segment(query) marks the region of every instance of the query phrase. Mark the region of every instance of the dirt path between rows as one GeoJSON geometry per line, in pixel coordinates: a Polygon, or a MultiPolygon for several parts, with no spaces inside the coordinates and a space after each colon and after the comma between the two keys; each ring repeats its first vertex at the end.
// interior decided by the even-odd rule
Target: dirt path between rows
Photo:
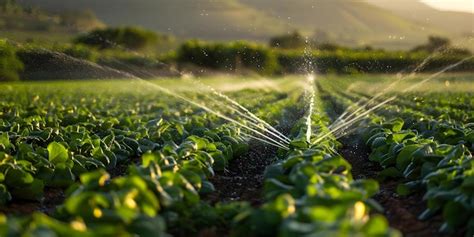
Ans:
{"type": "MultiPolygon", "coordinates": [[[[384,207],[384,216],[388,219],[390,226],[399,230],[407,237],[436,237],[463,236],[462,233],[450,234],[444,234],[437,232],[443,223],[442,216],[438,215],[426,221],[422,221],[417,218],[426,208],[426,203],[423,199],[423,193],[419,192],[405,197],[399,196],[396,192],[396,188],[399,182],[395,180],[387,180],[383,181],[379,180],[380,190],[373,198],[384,207]]],[[[341,140],[344,146],[339,152],[352,166],[352,174],[355,179],[377,179],[377,175],[382,169],[379,165],[368,160],[369,152],[365,145],[355,144],[353,141],[361,140],[356,137],[350,137],[341,140]]]]}
{"type": "Polygon", "coordinates": [[[218,174],[210,179],[216,188],[216,191],[210,194],[207,198],[211,203],[238,201],[247,201],[254,206],[259,206],[262,202],[263,176],[266,167],[272,163],[276,153],[276,149],[272,147],[261,145],[263,144],[251,144],[249,152],[243,156],[233,159],[229,164],[227,169],[223,172],[218,173],[218,174]]]}
{"type": "MultiPolygon", "coordinates": [[[[214,184],[216,191],[212,193],[205,199],[214,204],[218,202],[243,201],[247,201],[253,206],[259,207],[263,202],[263,193],[264,173],[267,166],[275,162],[277,150],[276,147],[265,145],[260,142],[251,142],[249,152],[242,156],[234,158],[228,165],[225,171],[217,174],[209,180],[214,184]]],[[[281,119],[281,124],[275,128],[284,134],[288,134],[296,121],[304,115],[304,111],[299,110],[295,106],[290,108],[286,108],[281,119]]]]}
{"type": "MultiPolygon", "coordinates": [[[[366,145],[361,143],[361,138],[356,134],[344,137],[339,141],[344,145],[338,152],[352,165],[352,174],[354,179],[374,179],[379,181],[380,191],[373,197],[384,209],[383,215],[387,218],[390,226],[401,231],[404,236],[411,237],[435,237],[464,236],[459,233],[452,235],[443,234],[438,231],[443,222],[440,214],[426,221],[418,220],[418,216],[426,209],[426,203],[423,199],[423,191],[407,196],[399,196],[396,192],[397,185],[402,181],[398,180],[378,180],[378,173],[383,170],[378,163],[372,162],[368,159],[370,151],[366,145]]],[[[333,101],[332,96],[319,85],[319,88],[322,93],[321,98],[327,102],[326,107],[326,112],[333,122],[344,110],[341,106],[333,101]]]]}

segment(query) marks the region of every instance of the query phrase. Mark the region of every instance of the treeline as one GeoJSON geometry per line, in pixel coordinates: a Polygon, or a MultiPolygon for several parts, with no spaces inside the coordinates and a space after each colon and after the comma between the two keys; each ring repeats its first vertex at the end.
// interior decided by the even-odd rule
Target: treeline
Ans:
{"type": "Polygon", "coordinates": [[[111,49],[112,50],[99,50],[83,45],[73,45],[59,45],[52,48],[46,48],[35,45],[29,45],[16,48],[16,56],[23,65],[17,72],[17,77],[5,78],[8,80],[16,80],[19,78],[22,80],[51,80],[74,79],[95,79],[118,78],[129,78],[134,76],[141,77],[153,77],[153,75],[160,75],[175,76],[166,65],[161,62],[154,56],[148,56],[128,51],[111,49]]]}
{"type": "MultiPolygon", "coordinates": [[[[452,47],[449,40],[439,37],[429,37],[427,42],[409,51],[387,51],[369,47],[351,48],[325,43],[310,41],[295,33],[286,37],[277,37],[271,40],[268,46],[244,41],[221,43],[192,40],[182,43],[177,50],[163,57],[152,51],[158,45],[175,41],[172,37],[155,33],[144,29],[132,27],[98,29],[78,36],[69,44],[56,45],[45,48],[41,45],[30,44],[22,45],[11,43],[6,40],[0,40],[0,81],[20,80],[37,80],[99,78],[127,77],[131,74],[138,77],[172,76],[178,75],[174,67],[185,69],[206,68],[233,73],[255,72],[267,75],[277,75],[312,71],[323,73],[355,74],[360,73],[395,73],[412,70],[429,57],[429,59],[419,71],[424,72],[436,71],[470,57],[471,53],[467,50],[452,47]]],[[[474,71],[474,59],[470,59],[450,70],[460,72],[474,71]]]]}
{"type": "MultiPolygon", "coordinates": [[[[396,73],[413,70],[432,54],[424,52],[395,52],[373,51],[314,51],[308,56],[303,56],[302,51],[287,51],[278,53],[278,60],[280,67],[279,73],[295,73],[304,71],[309,60],[314,67],[309,69],[321,73],[333,73],[346,74],[369,73],[396,73]]],[[[436,71],[465,59],[466,55],[442,55],[432,57],[418,72],[429,72],[436,71]]],[[[464,63],[452,69],[451,71],[461,72],[474,71],[474,60],[469,60],[464,63]]]]}
{"type": "MultiPolygon", "coordinates": [[[[469,57],[470,52],[462,50],[452,50],[448,48],[438,48],[436,53],[426,50],[400,51],[387,51],[368,48],[354,49],[326,45],[323,49],[310,50],[309,48],[285,49],[270,47],[243,42],[233,43],[211,43],[193,40],[183,44],[177,52],[176,61],[181,64],[189,63],[204,67],[221,70],[235,71],[247,69],[266,74],[302,73],[310,70],[322,73],[395,73],[413,69],[431,55],[431,57],[420,71],[425,72],[436,71],[469,57]]],[[[450,71],[474,71],[474,59],[470,59],[450,71]]]]}
{"type": "Polygon", "coordinates": [[[280,66],[278,60],[277,55],[267,48],[263,46],[256,44],[245,42],[217,43],[209,43],[193,40],[184,43],[177,51],[176,56],[176,61],[179,63],[191,63],[201,67],[206,67],[218,70],[232,71],[236,71],[240,69],[247,69],[259,72],[265,74],[273,74],[279,70],[280,66]]]}
{"type": "Polygon", "coordinates": [[[25,44],[20,44],[0,39],[0,81],[31,80],[74,79],[124,77],[128,74],[143,77],[148,77],[156,71],[169,71],[163,63],[157,58],[156,54],[144,55],[144,51],[153,51],[157,44],[168,43],[174,40],[171,36],[161,35],[138,27],[120,27],[116,28],[107,28],[94,30],[88,33],[79,35],[69,44],[56,44],[52,46],[44,46],[33,43],[25,44]],[[125,72],[119,74],[117,70],[125,72]]]}

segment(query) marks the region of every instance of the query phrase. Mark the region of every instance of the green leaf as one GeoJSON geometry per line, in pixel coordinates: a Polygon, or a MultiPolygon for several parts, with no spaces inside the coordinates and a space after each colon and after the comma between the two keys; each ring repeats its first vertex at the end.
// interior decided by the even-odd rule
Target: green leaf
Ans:
{"type": "Polygon", "coordinates": [[[403,176],[402,174],[397,168],[393,167],[388,167],[390,168],[385,169],[379,173],[379,176],[383,178],[389,177],[393,177],[393,178],[397,177],[401,177],[403,176]]]}
{"type": "Polygon", "coordinates": [[[443,216],[446,221],[451,228],[455,228],[463,226],[468,220],[470,215],[469,212],[467,212],[465,207],[464,207],[460,204],[454,201],[450,201],[444,206],[443,211],[443,216]]]}
{"type": "Polygon", "coordinates": [[[383,216],[375,215],[373,216],[372,216],[368,222],[364,225],[363,230],[365,236],[386,236],[389,226],[387,221],[383,216]]]}
{"type": "Polygon", "coordinates": [[[265,195],[268,198],[274,197],[282,193],[286,193],[290,192],[293,188],[293,186],[285,184],[278,180],[273,178],[266,180],[264,185],[265,195]]]}
{"type": "Polygon", "coordinates": [[[217,150],[217,151],[210,153],[214,160],[213,168],[217,171],[223,171],[228,164],[228,162],[227,160],[221,151],[217,150]]]}
{"type": "Polygon", "coordinates": [[[55,165],[65,164],[69,159],[68,150],[62,145],[56,142],[53,142],[49,144],[47,148],[48,152],[48,157],[50,162],[55,165]]]}
{"type": "Polygon", "coordinates": [[[423,221],[425,221],[436,215],[438,213],[439,209],[432,209],[428,208],[419,215],[418,218],[419,219],[423,221]]]}
{"type": "Polygon", "coordinates": [[[0,151],[3,151],[1,150],[8,152],[11,146],[11,144],[10,142],[8,133],[4,132],[6,133],[0,133],[0,151]]]}
{"type": "Polygon", "coordinates": [[[389,129],[394,132],[398,132],[401,131],[404,125],[404,120],[399,118],[393,120],[388,123],[384,124],[383,127],[389,129]]]}
{"type": "Polygon", "coordinates": [[[411,162],[413,158],[413,153],[420,148],[421,148],[421,146],[417,144],[413,145],[408,145],[403,148],[398,155],[396,159],[396,167],[400,170],[405,170],[406,168],[411,162]]]}
{"type": "Polygon", "coordinates": [[[461,188],[464,190],[462,191],[469,192],[470,194],[474,194],[474,176],[467,176],[463,181],[461,185],[461,188]]]}
{"type": "Polygon", "coordinates": [[[202,184],[202,186],[200,190],[199,191],[200,194],[207,194],[211,193],[215,191],[215,187],[214,186],[211,182],[207,181],[203,181],[202,184]]]}
{"type": "Polygon", "coordinates": [[[387,139],[384,137],[379,137],[375,138],[371,144],[371,148],[374,149],[375,149],[379,147],[383,147],[381,146],[387,145],[387,139]]]}
{"type": "Polygon", "coordinates": [[[8,191],[6,186],[2,184],[0,184],[0,206],[2,206],[4,205],[12,199],[11,195],[8,191]]]}
{"type": "Polygon", "coordinates": [[[164,221],[161,217],[158,216],[153,218],[145,217],[140,217],[135,219],[127,229],[134,233],[138,236],[145,237],[163,237],[170,236],[166,234],[166,225],[164,221]]]}
{"type": "Polygon", "coordinates": [[[51,178],[51,179],[47,181],[47,185],[53,187],[67,187],[74,183],[75,179],[75,175],[72,172],[70,168],[58,168],[56,169],[55,169],[51,178]]]}
{"type": "Polygon", "coordinates": [[[397,187],[396,191],[398,192],[396,193],[402,196],[406,196],[413,192],[412,191],[407,185],[403,184],[399,184],[397,187]]]}
{"type": "Polygon", "coordinates": [[[82,184],[90,186],[91,185],[93,185],[95,187],[97,187],[104,186],[106,182],[110,179],[110,175],[104,170],[102,169],[100,169],[95,171],[83,174],[80,176],[80,180],[82,184]]]}
{"type": "Polygon", "coordinates": [[[283,194],[279,196],[273,201],[264,205],[263,209],[267,210],[271,210],[277,212],[282,217],[286,217],[293,213],[295,209],[295,201],[291,195],[287,194],[283,194]]]}
{"type": "Polygon", "coordinates": [[[284,170],[281,163],[276,163],[278,164],[273,164],[266,167],[264,174],[264,177],[265,179],[276,178],[284,174],[284,170]]]}
{"type": "Polygon", "coordinates": [[[355,181],[354,181],[353,185],[360,188],[367,193],[366,199],[376,194],[379,190],[379,185],[377,181],[373,180],[357,180],[355,181]]]}
{"type": "Polygon", "coordinates": [[[384,211],[384,210],[383,206],[373,199],[371,198],[365,201],[365,204],[375,211],[381,213],[385,212],[384,211]]]}
{"type": "Polygon", "coordinates": [[[290,146],[292,147],[299,148],[303,149],[308,148],[308,144],[305,138],[298,138],[300,139],[295,139],[290,142],[290,146]]]}
{"type": "Polygon", "coordinates": [[[14,166],[16,167],[12,167],[6,171],[5,176],[5,183],[10,187],[24,187],[32,183],[34,180],[33,176],[29,173],[18,166],[14,166]]]}

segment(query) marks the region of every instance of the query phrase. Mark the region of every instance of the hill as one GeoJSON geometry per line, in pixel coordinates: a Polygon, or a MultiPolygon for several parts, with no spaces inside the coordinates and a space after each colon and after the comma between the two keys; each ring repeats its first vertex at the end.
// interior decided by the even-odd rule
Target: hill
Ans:
{"type": "MultiPolygon", "coordinates": [[[[110,25],[138,25],[158,31],[174,34],[179,37],[191,37],[215,40],[243,39],[258,40],[266,40],[272,36],[295,30],[299,30],[309,35],[324,35],[328,40],[349,45],[358,45],[369,44],[377,47],[408,48],[425,40],[427,35],[434,34],[448,35],[457,34],[465,30],[459,29],[450,29],[445,22],[427,22],[401,14],[394,9],[383,7],[378,0],[367,0],[371,2],[343,0],[320,1],[308,0],[177,0],[170,1],[166,0],[84,0],[80,1],[72,0],[20,0],[22,4],[29,6],[38,6],[54,12],[61,12],[72,9],[91,9],[101,20],[110,25]]],[[[451,18],[460,18],[465,19],[464,13],[452,13],[451,18]]],[[[425,14],[446,14],[431,8],[432,11],[425,14]]],[[[464,22],[462,27],[469,24],[464,22]]]]}
{"type": "Polygon", "coordinates": [[[352,45],[370,44],[376,46],[387,46],[389,45],[402,47],[412,45],[424,40],[428,34],[442,34],[443,32],[433,27],[428,27],[398,16],[386,10],[361,1],[341,0],[322,1],[306,0],[293,1],[289,0],[240,0],[243,2],[273,16],[287,18],[292,25],[300,29],[302,28],[314,32],[318,32],[324,34],[331,41],[337,41],[352,45]]]}
{"type": "Polygon", "coordinates": [[[136,0],[132,1],[126,0],[84,0],[80,1],[70,0],[45,0],[40,2],[33,0],[22,0],[23,4],[32,6],[35,5],[52,11],[59,12],[71,9],[91,9],[103,20],[110,25],[139,25],[151,29],[184,37],[194,37],[217,40],[240,39],[265,39],[270,35],[281,33],[286,31],[286,26],[281,22],[265,15],[258,11],[241,3],[236,0],[223,0],[219,1],[199,0],[188,1],[186,0],[136,0]]]}
{"type": "Polygon", "coordinates": [[[43,38],[52,41],[56,41],[73,34],[97,28],[103,27],[104,23],[99,20],[92,11],[82,10],[66,10],[59,13],[53,14],[36,7],[25,7],[18,4],[13,0],[0,0],[0,37],[6,37],[13,40],[22,41],[28,41],[37,40],[43,38]]]}
{"type": "Polygon", "coordinates": [[[405,18],[410,19],[424,24],[437,27],[445,31],[457,34],[470,34],[474,33],[474,14],[466,12],[446,11],[442,11],[431,7],[421,2],[410,0],[399,0],[395,1],[391,0],[365,0],[369,3],[382,8],[392,11],[393,13],[405,18]]]}

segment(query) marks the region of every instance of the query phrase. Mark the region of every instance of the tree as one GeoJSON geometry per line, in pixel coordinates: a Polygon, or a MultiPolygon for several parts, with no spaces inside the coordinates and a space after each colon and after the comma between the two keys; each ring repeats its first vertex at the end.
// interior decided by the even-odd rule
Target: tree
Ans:
{"type": "Polygon", "coordinates": [[[314,33],[312,39],[313,37],[314,42],[315,42],[319,44],[327,43],[331,41],[331,35],[325,31],[320,29],[316,29],[314,33]]]}
{"type": "Polygon", "coordinates": [[[83,10],[81,11],[64,11],[59,14],[60,18],[60,24],[65,27],[75,29],[79,31],[89,31],[95,29],[102,28],[106,25],[98,19],[94,13],[90,10],[83,10]]]}
{"type": "Polygon", "coordinates": [[[272,47],[288,49],[303,48],[306,46],[306,41],[304,37],[297,31],[292,32],[294,33],[277,36],[270,39],[270,46],[272,47]]]}
{"type": "Polygon", "coordinates": [[[424,51],[432,53],[436,51],[442,51],[444,55],[445,54],[456,55],[471,55],[471,53],[468,49],[460,48],[455,47],[451,46],[451,41],[447,38],[436,36],[430,36],[427,43],[424,44],[416,47],[415,48],[411,50],[415,52],[422,51],[424,51]]]}
{"type": "Polygon", "coordinates": [[[447,38],[436,36],[429,36],[428,41],[428,42],[422,45],[416,47],[411,51],[421,51],[434,52],[438,50],[441,50],[449,48],[451,44],[450,40],[447,38]]]}
{"type": "Polygon", "coordinates": [[[0,40],[0,81],[10,81],[19,80],[19,76],[18,74],[23,68],[23,63],[17,58],[16,51],[13,45],[12,45],[5,40],[0,40]]]}
{"type": "Polygon", "coordinates": [[[158,35],[154,32],[146,30],[141,28],[135,27],[122,27],[118,28],[112,28],[98,29],[90,32],[84,35],[78,37],[73,41],[76,43],[83,44],[99,48],[100,49],[104,49],[120,47],[124,47],[128,49],[137,50],[143,49],[154,44],[158,43],[158,35]]]}

